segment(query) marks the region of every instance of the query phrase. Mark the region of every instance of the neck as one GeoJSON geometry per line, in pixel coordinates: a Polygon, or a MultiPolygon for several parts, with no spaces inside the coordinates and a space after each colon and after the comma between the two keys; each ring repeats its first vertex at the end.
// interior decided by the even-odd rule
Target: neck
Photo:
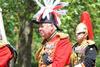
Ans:
{"type": "Polygon", "coordinates": [[[85,39],[79,44],[82,45],[87,44],[87,40],[85,39]]]}
{"type": "Polygon", "coordinates": [[[42,44],[44,44],[53,38],[57,32],[58,31],[54,31],[50,36],[51,37],[47,37],[49,38],[43,40],[42,44]]]}
{"type": "Polygon", "coordinates": [[[53,38],[54,36],[55,35],[57,31],[55,31],[50,35],[51,36],[47,38],[47,41],[51,40],[52,36],[53,38]]]}

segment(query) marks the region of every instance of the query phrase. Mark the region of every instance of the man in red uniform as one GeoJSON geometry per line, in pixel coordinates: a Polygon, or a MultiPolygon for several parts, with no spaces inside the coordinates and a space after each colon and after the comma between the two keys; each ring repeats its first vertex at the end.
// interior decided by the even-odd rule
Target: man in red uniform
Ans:
{"type": "Polygon", "coordinates": [[[40,25],[39,30],[41,37],[42,35],[43,41],[43,42],[40,50],[38,51],[36,56],[39,62],[39,67],[64,67],[65,65],[69,65],[70,63],[70,55],[72,50],[71,43],[69,39],[69,36],[68,35],[61,32],[57,32],[56,29],[56,28],[53,23],[41,23],[43,24],[38,24],[40,25]]]}
{"type": "Polygon", "coordinates": [[[54,0],[46,0],[46,1],[44,0],[44,4],[47,6],[41,6],[42,4],[40,5],[40,2],[37,2],[37,0],[36,1],[40,6],[42,9],[35,15],[37,21],[35,22],[39,24],[39,32],[43,39],[43,40],[42,44],[40,48],[37,52],[36,55],[36,59],[38,60],[39,66],[40,67],[68,67],[68,66],[70,63],[70,57],[72,49],[72,45],[69,38],[68,34],[65,34],[58,30],[60,30],[59,26],[60,24],[59,12],[58,14],[59,10],[57,13],[57,10],[61,8],[66,4],[63,2],[57,2],[59,1],[51,2],[54,0]],[[53,4],[54,2],[54,6],[53,4]]]}

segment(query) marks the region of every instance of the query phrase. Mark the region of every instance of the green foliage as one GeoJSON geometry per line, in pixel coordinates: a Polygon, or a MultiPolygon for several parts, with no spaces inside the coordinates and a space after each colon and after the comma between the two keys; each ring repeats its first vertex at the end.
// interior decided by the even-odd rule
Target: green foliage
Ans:
{"type": "Polygon", "coordinates": [[[96,67],[99,67],[100,65],[99,61],[100,63],[100,55],[98,55],[96,59],[96,67]]]}
{"type": "MultiPolygon", "coordinates": [[[[100,16],[100,3],[99,5],[100,1],[98,0],[99,1],[91,0],[86,0],[88,1],[82,0],[62,0],[68,2],[69,2],[69,7],[65,7],[66,10],[67,8],[68,12],[66,16],[62,16],[61,19],[62,23],[61,27],[63,30],[63,32],[68,33],[70,37],[72,42],[75,43],[76,43],[75,30],[75,29],[78,23],[79,25],[80,21],[80,14],[84,11],[88,11],[90,14],[92,23],[93,23],[94,34],[95,36],[94,35],[95,39],[94,39],[96,43],[96,44],[98,47],[99,49],[100,45],[100,40],[99,42],[100,38],[100,35],[99,37],[100,33],[100,18],[99,20],[100,16]]],[[[35,39],[34,37],[34,42],[36,38],[37,43],[36,41],[36,45],[37,44],[39,43],[39,39],[38,34],[35,39]]],[[[98,59],[97,61],[97,66],[98,64],[98,59]]],[[[38,33],[37,31],[36,33],[38,33]]]]}
{"type": "MultiPolygon", "coordinates": [[[[66,16],[62,16],[61,19],[62,23],[61,27],[63,30],[63,32],[68,33],[71,38],[71,40],[74,44],[76,42],[75,33],[75,29],[78,23],[80,23],[80,15],[82,11],[88,11],[90,14],[93,25],[95,37],[95,41],[97,46],[100,47],[100,35],[99,37],[100,33],[100,0],[63,0],[61,1],[69,2],[69,6],[64,8],[64,9],[68,10],[68,14],[67,12],[66,16]]],[[[22,21],[24,19],[28,21],[30,21],[31,20],[33,15],[38,11],[39,7],[35,4],[33,0],[0,0],[0,6],[3,10],[3,16],[4,24],[6,32],[8,39],[12,45],[13,43],[15,47],[17,44],[19,32],[20,26],[23,24],[22,21]],[[33,6],[35,7],[32,7],[33,6]]],[[[38,26],[36,25],[34,25],[33,39],[32,52],[33,50],[32,55],[32,63],[37,63],[33,61],[35,61],[34,55],[35,56],[34,54],[37,50],[40,45],[41,40],[40,36],[38,32],[38,26]]],[[[100,60],[97,60],[98,63],[100,60]]],[[[97,64],[98,66],[100,65],[98,64],[97,64]]]]}
{"type": "Polygon", "coordinates": [[[95,36],[95,40],[98,46],[99,46],[100,42],[99,41],[100,35],[99,37],[100,29],[100,22],[99,24],[100,20],[99,17],[100,19],[100,4],[99,6],[100,1],[90,0],[86,1],[82,0],[69,0],[71,1],[68,0],[70,4],[68,5],[70,6],[65,8],[68,9],[68,14],[67,15],[62,17],[61,19],[62,21],[62,25],[61,26],[64,31],[65,32],[69,34],[70,34],[71,39],[74,43],[76,39],[75,38],[75,29],[78,23],[80,23],[80,14],[84,11],[88,11],[90,13],[92,24],[93,22],[93,27],[95,36]]]}
{"type": "Polygon", "coordinates": [[[8,40],[10,43],[15,45],[16,43],[16,36],[17,28],[15,31],[15,27],[19,26],[18,25],[18,21],[17,23],[18,20],[16,14],[14,10],[15,10],[14,7],[15,9],[14,5],[15,5],[13,0],[5,1],[7,0],[1,0],[0,2],[0,6],[2,9],[3,18],[5,29],[7,36],[8,40]]]}

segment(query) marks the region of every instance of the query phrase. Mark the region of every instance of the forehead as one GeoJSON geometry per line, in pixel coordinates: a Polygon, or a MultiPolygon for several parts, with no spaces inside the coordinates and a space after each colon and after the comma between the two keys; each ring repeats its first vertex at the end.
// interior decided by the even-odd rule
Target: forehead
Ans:
{"type": "Polygon", "coordinates": [[[43,26],[48,26],[52,24],[50,23],[43,23],[38,25],[40,26],[38,27],[43,26]]]}
{"type": "Polygon", "coordinates": [[[87,28],[85,24],[81,23],[77,25],[79,26],[76,27],[76,33],[85,32],[87,31],[87,28]]]}

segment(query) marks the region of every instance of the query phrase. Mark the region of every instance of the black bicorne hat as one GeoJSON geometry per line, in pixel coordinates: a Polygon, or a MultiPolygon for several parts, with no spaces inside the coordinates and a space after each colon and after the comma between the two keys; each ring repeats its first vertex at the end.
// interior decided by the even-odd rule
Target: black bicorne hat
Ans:
{"type": "Polygon", "coordinates": [[[34,18],[36,18],[32,21],[38,24],[43,23],[53,23],[58,29],[61,23],[60,19],[60,15],[65,15],[67,11],[68,10],[59,10],[65,6],[68,6],[68,3],[62,2],[59,1],[61,0],[43,0],[44,4],[45,5],[42,4],[37,0],[34,1],[38,4],[38,7],[39,5],[41,9],[32,17],[34,18]]]}
{"type": "Polygon", "coordinates": [[[47,17],[44,19],[39,20],[41,21],[36,21],[34,18],[32,21],[33,23],[38,24],[46,23],[50,23],[54,24],[58,31],[59,29],[61,31],[63,29],[61,29],[57,26],[56,21],[55,21],[53,16],[51,17],[50,18],[48,21],[47,17]]]}

